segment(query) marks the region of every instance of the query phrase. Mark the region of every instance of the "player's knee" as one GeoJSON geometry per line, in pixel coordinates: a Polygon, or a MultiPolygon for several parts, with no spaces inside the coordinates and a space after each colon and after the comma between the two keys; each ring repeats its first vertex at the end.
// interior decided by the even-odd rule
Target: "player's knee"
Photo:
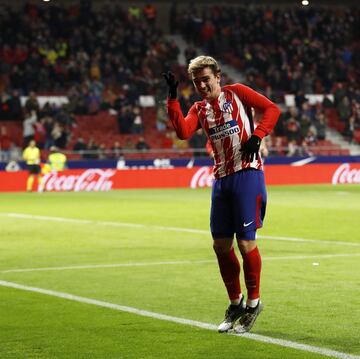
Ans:
{"type": "Polygon", "coordinates": [[[257,245],[255,240],[247,240],[239,239],[237,240],[239,249],[242,254],[245,254],[253,250],[257,245]]]}
{"type": "Polygon", "coordinates": [[[216,254],[220,255],[228,253],[233,247],[232,240],[214,240],[213,243],[213,248],[216,254]]]}

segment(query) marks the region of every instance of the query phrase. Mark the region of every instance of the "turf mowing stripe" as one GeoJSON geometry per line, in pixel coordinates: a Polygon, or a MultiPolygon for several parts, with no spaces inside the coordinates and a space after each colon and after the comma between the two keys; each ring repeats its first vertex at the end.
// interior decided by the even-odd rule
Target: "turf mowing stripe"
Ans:
{"type": "MultiPolygon", "coordinates": [[[[217,261],[215,260],[200,260],[196,261],[174,261],[152,262],[135,262],[123,263],[83,265],[77,265],[57,267],[49,267],[27,268],[21,268],[4,270],[0,271],[2,273],[26,272],[41,271],[53,271],[85,269],[110,268],[122,267],[145,266],[178,265],[184,265],[214,263],[217,261]]],[[[354,253],[350,254],[335,254],[313,255],[309,256],[305,255],[289,256],[285,256],[271,257],[263,256],[262,259],[266,261],[287,260],[312,259],[329,259],[341,257],[355,257],[360,256],[360,253],[354,253]]]]}
{"type": "MultiPolygon", "coordinates": [[[[60,217],[55,217],[35,215],[24,214],[16,213],[0,213],[0,215],[12,218],[50,221],[59,222],[65,222],[83,224],[89,224],[109,226],[120,227],[139,228],[143,228],[167,231],[183,232],[188,233],[210,235],[210,231],[206,230],[165,226],[148,225],[142,224],[130,223],[122,222],[100,221],[87,220],[70,218],[60,217]]],[[[290,241],[310,243],[317,243],[342,245],[355,246],[360,246],[360,243],[337,241],[332,241],[309,239],[291,237],[275,236],[259,235],[256,237],[267,239],[283,241],[290,241]]]]}
{"type": "MultiPolygon", "coordinates": [[[[217,326],[213,324],[196,321],[167,315],[148,311],[98,300],[60,292],[34,287],[24,285],[12,282],[4,281],[0,280],[0,286],[38,293],[60,298],[77,302],[94,305],[101,307],[157,319],[210,330],[217,330],[217,326]]],[[[298,350],[315,353],[330,357],[344,359],[360,359],[360,356],[345,353],[325,348],[322,348],[290,341],[249,333],[243,334],[231,334],[253,340],[270,344],[273,344],[298,350]]]]}

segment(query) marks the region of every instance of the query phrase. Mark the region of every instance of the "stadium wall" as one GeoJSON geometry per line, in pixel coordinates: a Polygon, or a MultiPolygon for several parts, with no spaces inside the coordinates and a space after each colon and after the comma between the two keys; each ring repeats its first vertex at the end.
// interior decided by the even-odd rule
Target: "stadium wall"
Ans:
{"type": "MultiPolygon", "coordinates": [[[[195,188],[211,187],[213,179],[211,166],[187,166],[189,167],[157,168],[133,168],[118,169],[112,168],[94,168],[69,170],[47,173],[42,177],[41,184],[35,183],[34,191],[42,192],[63,191],[106,191],[118,189],[163,188],[195,188]]],[[[268,185],[291,185],[314,184],[360,184],[360,162],[354,162],[293,165],[289,164],[266,165],[265,170],[266,181],[268,185]]],[[[14,172],[0,171],[0,192],[24,192],[26,187],[27,171],[22,170],[14,172]]]]}

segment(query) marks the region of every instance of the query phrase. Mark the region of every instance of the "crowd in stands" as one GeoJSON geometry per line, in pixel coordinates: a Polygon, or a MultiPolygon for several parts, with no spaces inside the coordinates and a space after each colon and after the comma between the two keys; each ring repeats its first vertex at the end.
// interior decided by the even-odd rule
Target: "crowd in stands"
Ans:
{"type": "MultiPolygon", "coordinates": [[[[23,120],[23,147],[33,138],[41,149],[49,149],[52,145],[64,150],[89,151],[90,158],[109,158],[120,155],[124,149],[148,149],[143,116],[138,100],[140,95],[153,95],[157,106],[156,129],[163,138],[161,146],[165,148],[204,148],[205,134],[198,133],[187,143],[178,140],[168,123],[164,102],[166,92],[161,74],[166,69],[172,69],[180,79],[179,100],[184,113],[198,98],[184,68],[177,63],[179,48],[168,40],[156,24],[156,6],[149,4],[144,6],[113,4],[97,4],[96,10],[90,1],[84,0],[66,7],[55,4],[43,6],[28,2],[21,11],[0,4],[0,120],[23,120]],[[77,125],[76,116],[95,115],[102,111],[110,111],[117,116],[120,133],[137,135],[140,143],[131,143],[131,139],[126,138],[126,143],[114,143],[110,149],[93,139],[78,138],[75,145],[69,148],[72,132],[77,125]],[[69,103],[63,106],[46,105],[40,108],[36,96],[45,93],[55,93],[68,96],[69,103]],[[25,106],[21,107],[20,96],[28,96],[25,106]]],[[[187,61],[199,54],[197,48],[235,67],[245,75],[245,83],[278,103],[283,103],[285,93],[296,93],[296,105],[284,111],[272,136],[268,140],[271,154],[295,155],[312,153],[307,149],[325,138],[325,129],[327,124],[326,109],[330,107],[336,110],[343,125],[342,132],[351,143],[355,129],[360,129],[359,44],[359,9],[338,8],[304,9],[293,7],[280,9],[251,6],[190,6],[177,9],[175,1],[169,13],[171,34],[183,34],[189,45],[184,54],[187,61]],[[310,93],[332,93],[335,102],[310,105],[303,95],[310,93]]],[[[9,153],[14,144],[1,129],[0,146],[9,153]]],[[[222,78],[223,84],[233,82],[224,73],[222,78]]],[[[203,151],[195,151],[198,156],[203,151]]]]}
{"type": "MultiPolygon", "coordinates": [[[[269,7],[246,5],[241,6],[195,5],[177,8],[175,2],[171,12],[171,30],[173,34],[181,33],[190,45],[187,50],[188,58],[192,58],[196,47],[234,66],[245,74],[245,83],[278,103],[283,102],[283,95],[290,92],[300,97],[304,94],[335,94],[334,104],[345,127],[343,133],[351,142],[354,130],[360,128],[359,106],[360,102],[360,40],[360,8],[340,7],[299,7],[295,6],[269,7]]],[[[303,111],[300,105],[297,109],[300,116],[303,111]]]]}
{"type": "Polygon", "coordinates": [[[176,11],[172,16],[173,32],[181,32],[188,42],[225,61],[231,62],[247,75],[247,81],[257,90],[264,90],[268,85],[276,92],[296,93],[301,90],[305,93],[330,93],[337,82],[347,82],[350,93],[358,89],[360,56],[359,49],[360,9],[345,7],[328,8],[302,7],[258,7],[249,5],[237,6],[222,6],[212,5],[201,7],[193,5],[176,11]]]}

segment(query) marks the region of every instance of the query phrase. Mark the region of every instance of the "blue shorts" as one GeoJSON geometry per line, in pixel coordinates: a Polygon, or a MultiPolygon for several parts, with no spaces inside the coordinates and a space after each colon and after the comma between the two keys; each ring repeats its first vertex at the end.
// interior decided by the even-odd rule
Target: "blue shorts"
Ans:
{"type": "Polygon", "coordinates": [[[212,199],[210,219],[211,232],[214,239],[219,238],[232,238],[236,233],[236,238],[240,239],[255,240],[256,229],[262,227],[263,221],[265,215],[267,196],[263,171],[252,169],[245,169],[215,180],[212,189],[212,199]]]}

